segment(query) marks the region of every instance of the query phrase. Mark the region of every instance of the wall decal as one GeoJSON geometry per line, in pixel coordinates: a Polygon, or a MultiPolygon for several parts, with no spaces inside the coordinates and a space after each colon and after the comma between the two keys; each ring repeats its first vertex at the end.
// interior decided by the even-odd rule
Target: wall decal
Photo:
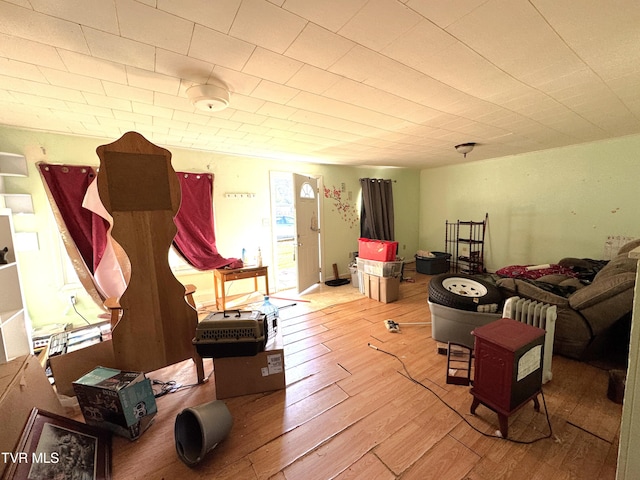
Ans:
{"type": "Polygon", "coordinates": [[[359,213],[356,206],[343,199],[341,190],[334,186],[331,188],[324,187],[324,197],[333,201],[333,206],[332,210],[337,212],[340,216],[349,226],[349,228],[359,228],[359,213]]]}

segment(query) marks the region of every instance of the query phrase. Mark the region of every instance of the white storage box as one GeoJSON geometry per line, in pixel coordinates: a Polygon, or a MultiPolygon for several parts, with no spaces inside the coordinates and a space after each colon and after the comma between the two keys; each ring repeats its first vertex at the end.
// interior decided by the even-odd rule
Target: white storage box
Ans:
{"type": "Polygon", "coordinates": [[[471,333],[475,328],[492,322],[501,318],[502,313],[485,313],[456,309],[438,304],[432,303],[429,299],[428,303],[431,314],[432,328],[432,338],[439,342],[445,343],[452,342],[464,345],[470,348],[474,348],[474,337],[471,333]]]}

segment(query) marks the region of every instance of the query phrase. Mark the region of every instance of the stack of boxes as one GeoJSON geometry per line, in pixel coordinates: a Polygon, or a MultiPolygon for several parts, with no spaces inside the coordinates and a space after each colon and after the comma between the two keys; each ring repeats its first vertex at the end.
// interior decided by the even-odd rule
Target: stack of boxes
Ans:
{"type": "Polygon", "coordinates": [[[359,242],[359,248],[357,260],[358,280],[360,292],[370,298],[385,303],[389,303],[399,299],[399,287],[402,274],[403,261],[396,258],[398,243],[393,241],[374,240],[361,238],[359,242]]]}

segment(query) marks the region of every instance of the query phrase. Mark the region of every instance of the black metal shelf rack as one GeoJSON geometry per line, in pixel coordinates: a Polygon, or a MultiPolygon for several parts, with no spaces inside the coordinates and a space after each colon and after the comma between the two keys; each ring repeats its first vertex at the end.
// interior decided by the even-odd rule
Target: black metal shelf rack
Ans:
{"type": "Polygon", "coordinates": [[[445,252],[451,255],[450,271],[453,273],[477,274],[485,272],[484,259],[484,254],[485,236],[488,219],[488,213],[486,213],[483,221],[464,221],[458,220],[454,222],[446,221],[445,230],[445,252]]]}

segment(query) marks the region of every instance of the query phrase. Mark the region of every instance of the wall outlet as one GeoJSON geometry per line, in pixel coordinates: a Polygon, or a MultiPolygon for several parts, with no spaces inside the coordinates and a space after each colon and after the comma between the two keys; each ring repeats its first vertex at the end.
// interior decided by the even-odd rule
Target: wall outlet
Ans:
{"type": "Polygon", "coordinates": [[[71,305],[75,305],[77,301],[76,297],[75,295],[71,295],[69,299],[71,305]]]}

